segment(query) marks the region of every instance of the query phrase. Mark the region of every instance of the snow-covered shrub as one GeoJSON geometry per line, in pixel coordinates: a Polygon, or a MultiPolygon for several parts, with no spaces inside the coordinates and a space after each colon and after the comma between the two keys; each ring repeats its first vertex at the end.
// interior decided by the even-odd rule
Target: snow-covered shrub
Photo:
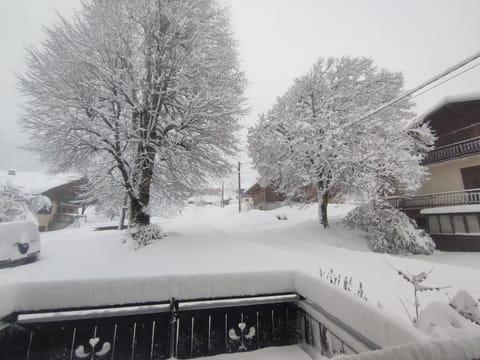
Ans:
{"type": "Polygon", "coordinates": [[[127,238],[126,242],[129,247],[135,250],[143,247],[155,241],[163,238],[164,236],[161,229],[159,225],[154,224],[150,224],[145,226],[141,225],[137,225],[130,228],[127,234],[127,238]]]}
{"type": "Polygon", "coordinates": [[[21,189],[7,181],[0,184],[0,222],[6,222],[28,220],[32,220],[36,221],[34,215],[43,208],[51,206],[50,200],[46,197],[41,195],[34,195],[23,193],[21,189]]]}
{"type": "Polygon", "coordinates": [[[432,254],[436,246],[429,235],[422,230],[417,228],[415,223],[407,215],[385,203],[376,203],[370,202],[359,206],[347,214],[345,218],[345,222],[348,227],[359,229],[365,231],[371,249],[376,252],[384,252],[394,254],[432,254]]]}
{"type": "Polygon", "coordinates": [[[463,316],[468,319],[477,324],[480,325],[480,311],[479,304],[475,300],[469,293],[464,290],[459,290],[450,302],[450,306],[463,316]]]}

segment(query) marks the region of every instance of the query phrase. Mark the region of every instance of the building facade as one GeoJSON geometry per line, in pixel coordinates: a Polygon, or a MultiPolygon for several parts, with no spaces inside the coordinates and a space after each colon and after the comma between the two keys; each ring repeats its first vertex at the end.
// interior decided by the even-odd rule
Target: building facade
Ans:
{"type": "Polygon", "coordinates": [[[439,250],[466,251],[480,251],[480,99],[479,95],[450,98],[443,101],[424,116],[424,122],[428,123],[437,137],[434,148],[424,159],[424,165],[429,169],[429,175],[416,195],[408,198],[400,198],[391,199],[394,206],[402,210],[417,221],[418,225],[424,228],[432,236],[439,250]]]}

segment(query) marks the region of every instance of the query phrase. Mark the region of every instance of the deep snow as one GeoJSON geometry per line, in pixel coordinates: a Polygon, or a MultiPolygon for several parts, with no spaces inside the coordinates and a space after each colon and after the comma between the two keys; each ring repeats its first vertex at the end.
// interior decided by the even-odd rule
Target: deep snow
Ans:
{"type": "MultiPolygon", "coordinates": [[[[394,256],[372,253],[361,234],[347,230],[340,221],[352,205],[330,205],[329,212],[332,227],[325,230],[316,222],[316,209],[314,205],[300,209],[286,207],[271,211],[250,211],[238,214],[234,205],[223,208],[211,206],[187,208],[181,215],[170,219],[155,219],[168,235],[163,239],[137,251],[129,250],[122,245],[123,234],[119,231],[91,231],[91,222],[80,228],[41,233],[42,251],[39,261],[28,265],[0,270],[0,317],[14,310],[29,310],[70,306],[83,306],[103,304],[136,302],[144,300],[166,300],[168,296],[193,297],[207,297],[290,291],[295,281],[293,270],[320,279],[320,268],[325,273],[333,269],[334,273],[353,278],[352,294],[356,292],[361,281],[369,303],[382,308],[386,315],[400,318],[409,327],[408,318],[400,302],[399,297],[408,305],[413,301],[411,284],[407,283],[388,266],[387,262],[404,271],[414,273],[435,269],[424,284],[453,287],[447,291],[451,298],[460,289],[464,289],[476,299],[480,297],[480,253],[449,253],[437,252],[430,256],[394,256]],[[277,215],[286,216],[287,220],[277,220],[277,215]]],[[[442,291],[418,295],[422,309],[431,301],[448,302],[448,296],[442,291]]],[[[409,307],[410,313],[414,313],[414,307],[409,307]]]]}

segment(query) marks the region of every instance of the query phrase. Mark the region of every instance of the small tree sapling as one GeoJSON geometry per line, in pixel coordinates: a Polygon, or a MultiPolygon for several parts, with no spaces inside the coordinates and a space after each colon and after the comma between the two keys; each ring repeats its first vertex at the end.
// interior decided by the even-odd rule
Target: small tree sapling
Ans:
{"type": "Polygon", "coordinates": [[[403,271],[396,268],[387,262],[388,265],[397,272],[397,274],[403,278],[406,281],[412,284],[414,293],[414,302],[415,312],[416,316],[412,318],[408,312],[402,300],[400,300],[413,324],[415,324],[417,320],[419,315],[420,303],[418,297],[418,292],[435,291],[439,291],[442,289],[448,288],[451,286],[438,287],[440,286],[427,286],[422,284],[428,277],[434,269],[433,268],[429,271],[425,272],[421,272],[417,274],[409,274],[403,271]]]}

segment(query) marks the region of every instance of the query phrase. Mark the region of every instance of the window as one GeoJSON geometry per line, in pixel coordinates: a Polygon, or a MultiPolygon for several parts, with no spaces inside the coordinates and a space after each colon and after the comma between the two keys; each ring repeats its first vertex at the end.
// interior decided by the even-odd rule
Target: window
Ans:
{"type": "Polygon", "coordinates": [[[440,215],[430,215],[427,217],[428,225],[428,232],[432,234],[480,234],[480,225],[479,218],[477,214],[459,214],[451,215],[444,214],[440,215]]]}
{"type": "Polygon", "coordinates": [[[440,215],[439,218],[440,223],[441,233],[453,233],[453,230],[452,225],[450,219],[450,215],[440,215]]]}
{"type": "Polygon", "coordinates": [[[467,189],[473,189],[480,188],[480,166],[473,166],[475,167],[462,168],[461,171],[462,179],[464,184],[464,188],[467,189]]]}
{"type": "Polygon", "coordinates": [[[428,216],[428,218],[429,232],[434,234],[436,233],[441,233],[438,219],[438,216],[428,216]]]}
{"type": "Polygon", "coordinates": [[[465,228],[464,216],[460,215],[454,215],[452,219],[453,220],[454,232],[457,233],[467,233],[466,226],[465,228]]]}
{"type": "Polygon", "coordinates": [[[477,215],[466,215],[466,220],[469,232],[470,233],[480,233],[480,228],[477,215]]]}

